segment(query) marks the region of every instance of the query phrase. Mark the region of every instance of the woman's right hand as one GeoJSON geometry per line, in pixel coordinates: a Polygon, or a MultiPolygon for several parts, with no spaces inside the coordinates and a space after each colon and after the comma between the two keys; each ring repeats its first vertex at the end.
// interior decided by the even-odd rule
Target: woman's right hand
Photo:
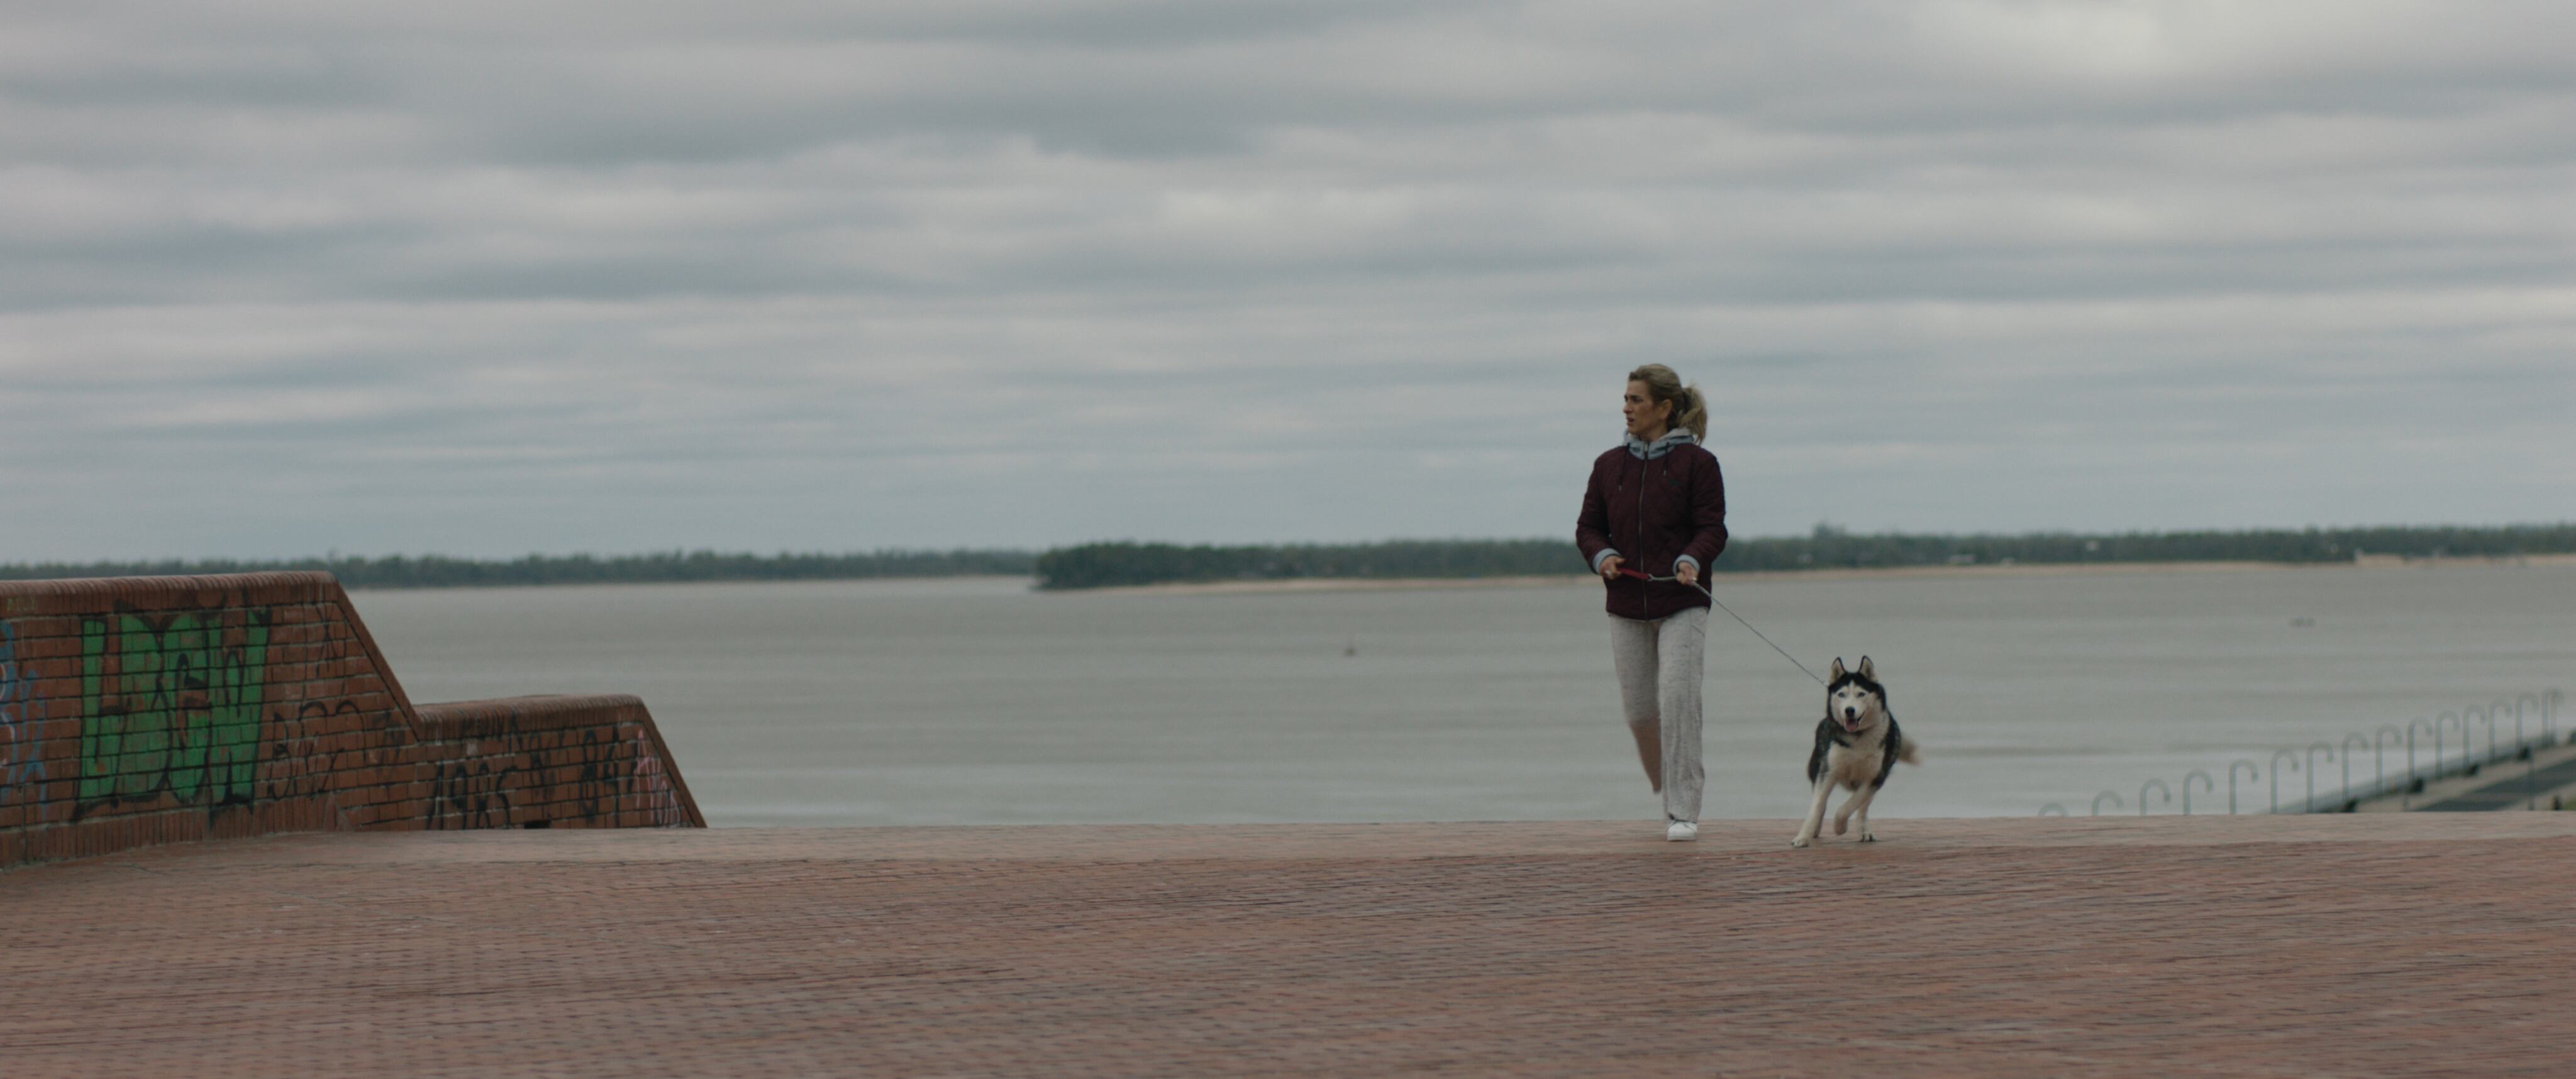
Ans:
{"type": "Polygon", "coordinates": [[[1605,581],[1614,581],[1618,576],[1624,560],[1621,556],[1613,555],[1601,562],[1600,572],[1605,581]]]}

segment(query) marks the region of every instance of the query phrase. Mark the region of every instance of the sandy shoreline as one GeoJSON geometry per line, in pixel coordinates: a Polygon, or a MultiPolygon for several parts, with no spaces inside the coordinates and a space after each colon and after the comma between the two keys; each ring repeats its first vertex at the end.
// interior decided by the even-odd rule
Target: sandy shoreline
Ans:
{"type": "MultiPolygon", "coordinates": [[[[2391,571],[2507,565],[2576,566],[2576,554],[2551,554],[2503,558],[2452,558],[2364,564],[2231,561],[2075,564],[2071,563],[1894,567],[1717,573],[1720,582],[1902,578],[1966,578],[2209,573],[2233,573],[2282,570],[2313,571],[2391,571]]],[[[1178,583],[1071,590],[1094,595],[1203,595],[1566,587],[1594,583],[1591,575],[1575,575],[1466,578],[1307,578],[1178,583]]]]}

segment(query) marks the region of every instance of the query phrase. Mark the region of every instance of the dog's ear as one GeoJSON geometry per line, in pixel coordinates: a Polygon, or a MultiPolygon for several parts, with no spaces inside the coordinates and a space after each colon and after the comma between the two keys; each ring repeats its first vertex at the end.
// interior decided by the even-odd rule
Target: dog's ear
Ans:
{"type": "Polygon", "coordinates": [[[1839,680],[1845,676],[1847,672],[1841,657],[1837,656],[1832,663],[1830,674],[1832,680],[1839,680]]]}
{"type": "Polygon", "coordinates": [[[1863,656],[1860,661],[1859,672],[1860,676],[1867,679],[1875,680],[1874,667],[1870,657],[1863,656]]]}

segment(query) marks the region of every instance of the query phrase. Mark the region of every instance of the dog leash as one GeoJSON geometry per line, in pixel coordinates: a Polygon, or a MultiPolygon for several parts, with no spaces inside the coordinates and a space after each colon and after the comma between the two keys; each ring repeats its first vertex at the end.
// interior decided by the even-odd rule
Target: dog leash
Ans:
{"type": "Polygon", "coordinates": [[[1719,608],[1772,648],[1822,687],[1828,683],[1807,668],[1741,616],[1715,597],[1711,590],[1693,582],[1682,582],[1675,576],[1652,576],[1640,570],[1622,566],[1617,571],[1620,575],[1650,582],[1666,582],[1679,583],[1700,592],[1719,608]]]}

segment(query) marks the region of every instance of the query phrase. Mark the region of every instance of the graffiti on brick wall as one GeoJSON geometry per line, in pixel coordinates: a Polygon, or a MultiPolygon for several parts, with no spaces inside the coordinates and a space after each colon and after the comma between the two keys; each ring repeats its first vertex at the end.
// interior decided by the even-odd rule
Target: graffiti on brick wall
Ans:
{"type": "Polygon", "coordinates": [[[473,757],[440,762],[431,785],[429,827],[436,829],[508,828],[511,824],[511,796],[518,777],[509,757],[473,757]]]}
{"type": "Polygon", "coordinates": [[[31,680],[25,677],[17,657],[17,632],[14,624],[0,621],[0,800],[22,785],[44,780],[44,762],[30,726],[32,719],[29,710],[32,693],[31,680]]]}
{"type": "Polygon", "coordinates": [[[569,745],[531,753],[532,762],[542,775],[559,776],[569,767],[573,778],[569,794],[579,816],[588,820],[613,821],[626,803],[627,796],[641,796],[658,823],[682,823],[675,792],[661,768],[653,745],[640,726],[590,727],[569,745]]]}
{"type": "Polygon", "coordinates": [[[594,727],[583,730],[564,747],[535,750],[530,756],[542,775],[557,776],[564,774],[559,769],[571,769],[573,781],[564,799],[574,804],[574,815],[587,820],[613,816],[635,772],[636,757],[631,746],[622,741],[613,727],[594,727]]]}
{"type": "Polygon", "coordinates": [[[329,758],[322,748],[323,733],[334,728],[333,720],[360,712],[355,702],[344,699],[333,701],[305,701],[290,716],[281,708],[270,713],[275,733],[266,739],[262,755],[270,762],[261,770],[256,797],[263,802],[310,797],[327,793],[330,788],[329,758]]]}
{"type": "Polygon", "coordinates": [[[506,828],[514,824],[514,808],[536,807],[542,821],[576,821],[596,825],[613,825],[635,795],[656,825],[686,825],[688,816],[649,736],[640,725],[621,724],[545,733],[511,734],[477,740],[475,754],[439,763],[431,787],[429,827],[440,829],[506,828]]]}
{"type": "Polygon", "coordinates": [[[632,727],[630,739],[634,746],[636,787],[645,800],[656,826],[682,826],[688,823],[687,814],[681,805],[676,787],[670,780],[661,757],[643,727],[632,727]]]}
{"type": "Polygon", "coordinates": [[[76,816],[99,807],[171,797],[183,804],[247,804],[253,800],[269,626],[266,611],[249,610],[227,619],[219,611],[116,615],[82,619],[80,772],[76,816]]]}

